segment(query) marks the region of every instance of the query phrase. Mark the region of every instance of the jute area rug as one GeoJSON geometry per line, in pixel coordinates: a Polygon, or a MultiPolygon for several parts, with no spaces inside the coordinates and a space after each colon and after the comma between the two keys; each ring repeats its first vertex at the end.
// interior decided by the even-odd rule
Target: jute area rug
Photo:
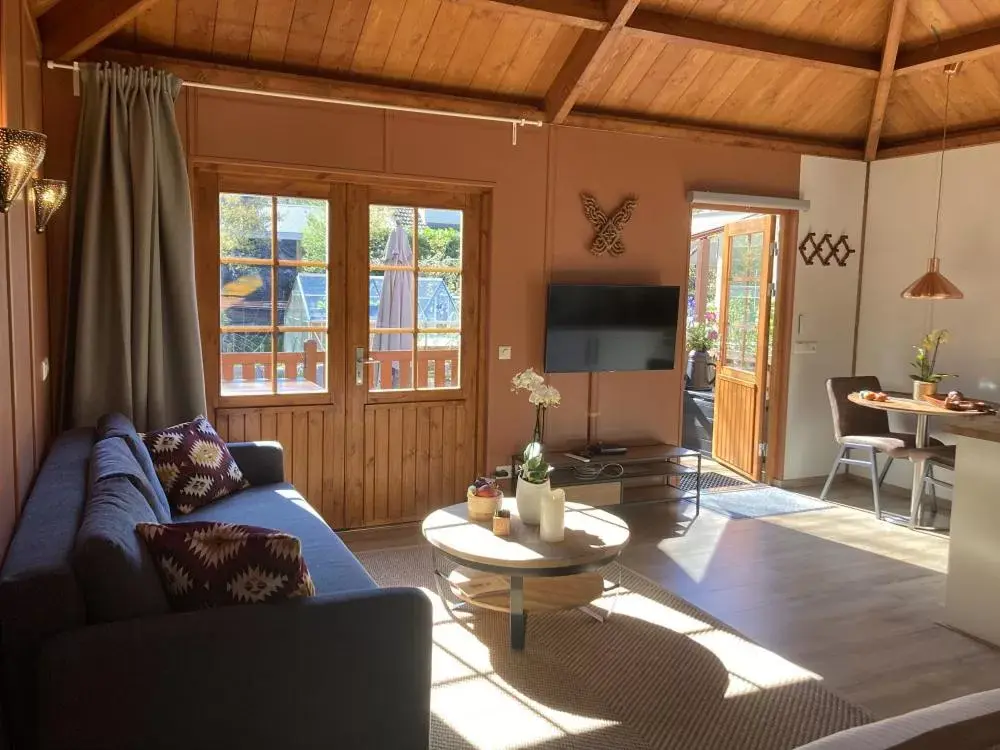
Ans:
{"type": "Polygon", "coordinates": [[[613,616],[602,623],[578,609],[529,616],[525,651],[510,651],[506,615],[467,607],[452,611],[457,602],[447,593],[447,605],[436,592],[430,548],[419,546],[361,553],[361,561],[381,586],[419,586],[431,597],[434,607],[432,717],[431,748],[449,750],[531,748],[538,750],[575,749],[777,750],[795,747],[831,733],[870,721],[869,715],[822,687],[821,678],[750,642],[710,616],[629,569],[612,565],[604,570],[605,578],[617,582],[620,571],[623,590],[605,595],[593,607],[608,613],[615,598],[613,616]]]}

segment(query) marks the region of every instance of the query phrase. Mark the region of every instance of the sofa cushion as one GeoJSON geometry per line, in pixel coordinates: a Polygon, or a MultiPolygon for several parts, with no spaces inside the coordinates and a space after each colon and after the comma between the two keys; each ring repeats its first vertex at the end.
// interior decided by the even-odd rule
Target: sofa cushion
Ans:
{"type": "Polygon", "coordinates": [[[225,444],[205,417],[200,416],[192,421],[145,434],[143,440],[151,455],[157,475],[173,508],[182,514],[187,514],[200,507],[227,496],[249,485],[225,444]]]}
{"type": "Polygon", "coordinates": [[[122,438],[125,442],[146,478],[149,486],[155,497],[154,509],[160,522],[167,523],[170,519],[170,513],[169,502],[156,474],[150,454],[130,419],[121,413],[114,412],[106,414],[99,419],[96,432],[98,441],[111,437],[122,438]]]}
{"type": "Polygon", "coordinates": [[[154,561],[134,529],[138,523],[156,523],[156,517],[147,500],[127,477],[113,476],[94,482],[84,513],[83,521],[78,533],[73,555],[73,566],[83,590],[89,621],[105,622],[166,613],[170,610],[154,561]]]}
{"type": "Polygon", "coordinates": [[[315,590],[301,552],[301,545],[296,537],[279,531],[246,525],[215,522],[189,522],[174,524],[139,524],[136,529],[156,561],[170,604],[175,611],[192,611],[222,606],[269,603],[313,595],[315,590]]]}
{"type": "Polygon", "coordinates": [[[247,489],[184,516],[184,520],[217,521],[246,524],[279,530],[297,537],[301,542],[303,554],[318,595],[357,590],[371,590],[378,588],[357,559],[319,515],[290,484],[280,483],[247,489]]]}
{"type": "Polygon", "coordinates": [[[128,479],[143,496],[159,522],[170,522],[170,508],[155,476],[151,482],[135,457],[125,438],[117,437],[107,437],[95,444],[92,451],[90,472],[92,484],[108,478],[119,477],[128,479]]]}

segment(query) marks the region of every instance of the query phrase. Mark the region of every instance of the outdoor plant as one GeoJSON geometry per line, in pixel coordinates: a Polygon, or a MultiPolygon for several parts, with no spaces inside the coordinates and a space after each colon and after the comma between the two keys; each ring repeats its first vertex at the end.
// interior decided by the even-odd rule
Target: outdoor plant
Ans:
{"type": "Polygon", "coordinates": [[[513,376],[511,383],[513,392],[527,391],[529,402],[535,406],[535,423],[531,440],[525,447],[523,453],[523,462],[520,468],[520,475],[525,481],[536,484],[541,484],[545,482],[552,467],[544,460],[543,449],[544,430],[547,410],[558,406],[562,397],[558,390],[545,382],[544,377],[535,372],[531,367],[513,376]]]}
{"type": "Polygon", "coordinates": [[[941,344],[947,343],[949,335],[948,331],[944,329],[934,329],[924,337],[919,346],[914,347],[916,354],[911,366],[916,372],[910,375],[912,380],[933,383],[938,383],[951,374],[936,372],[936,364],[939,348],[941,344]]]}
{"type": "Polygon", "coordinates": [[[708,352],[715,346],[719,336],[717,325],[717,315],[713,312],[706,312],[704,321],[689,321],[687,329],[687,347],[690,351],[703,352],[708,352]]]}

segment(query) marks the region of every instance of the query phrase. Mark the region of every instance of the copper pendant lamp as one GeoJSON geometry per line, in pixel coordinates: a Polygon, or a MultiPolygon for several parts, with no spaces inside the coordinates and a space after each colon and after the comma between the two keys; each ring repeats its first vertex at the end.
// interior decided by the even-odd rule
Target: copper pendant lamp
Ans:
{"type": "Polygon", "coordinates": [[[941,219],[941,210],[943,179],[943,171],[948,127],[951,79],[959,71],[960,63],[954,63],[946,66],[945,71],[947,76],[945,109],[938,182],[937,207],[932,257],[928,261],[927,271],[900,293],[902,298],[909,299],[937,300],[954,299],[963,299],[964,295],[952,282],[939,271],[940,262],[937,256],[939,231],[941,219]]]}

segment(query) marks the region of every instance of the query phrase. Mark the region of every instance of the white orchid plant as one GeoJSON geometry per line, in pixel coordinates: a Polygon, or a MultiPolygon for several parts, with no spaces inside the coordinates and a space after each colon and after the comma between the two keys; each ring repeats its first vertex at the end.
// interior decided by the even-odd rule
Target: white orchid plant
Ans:
{"type": "Polygon", "coordinates": [[[536,407],[536,418],[531,442],[526,445],[520,470],[520,476],[528,482],[541,484],[545,482],[552,468],[545,460],[543,453],[543,443],[546,413],[548,409],[556,407],[560,404],[561,396],[556,388],[546,383],[543,376],[535,372],[533,368],[529,368],[513,376],[511,383],[513,392],[527,391],[529,402],[536,407]]]}

